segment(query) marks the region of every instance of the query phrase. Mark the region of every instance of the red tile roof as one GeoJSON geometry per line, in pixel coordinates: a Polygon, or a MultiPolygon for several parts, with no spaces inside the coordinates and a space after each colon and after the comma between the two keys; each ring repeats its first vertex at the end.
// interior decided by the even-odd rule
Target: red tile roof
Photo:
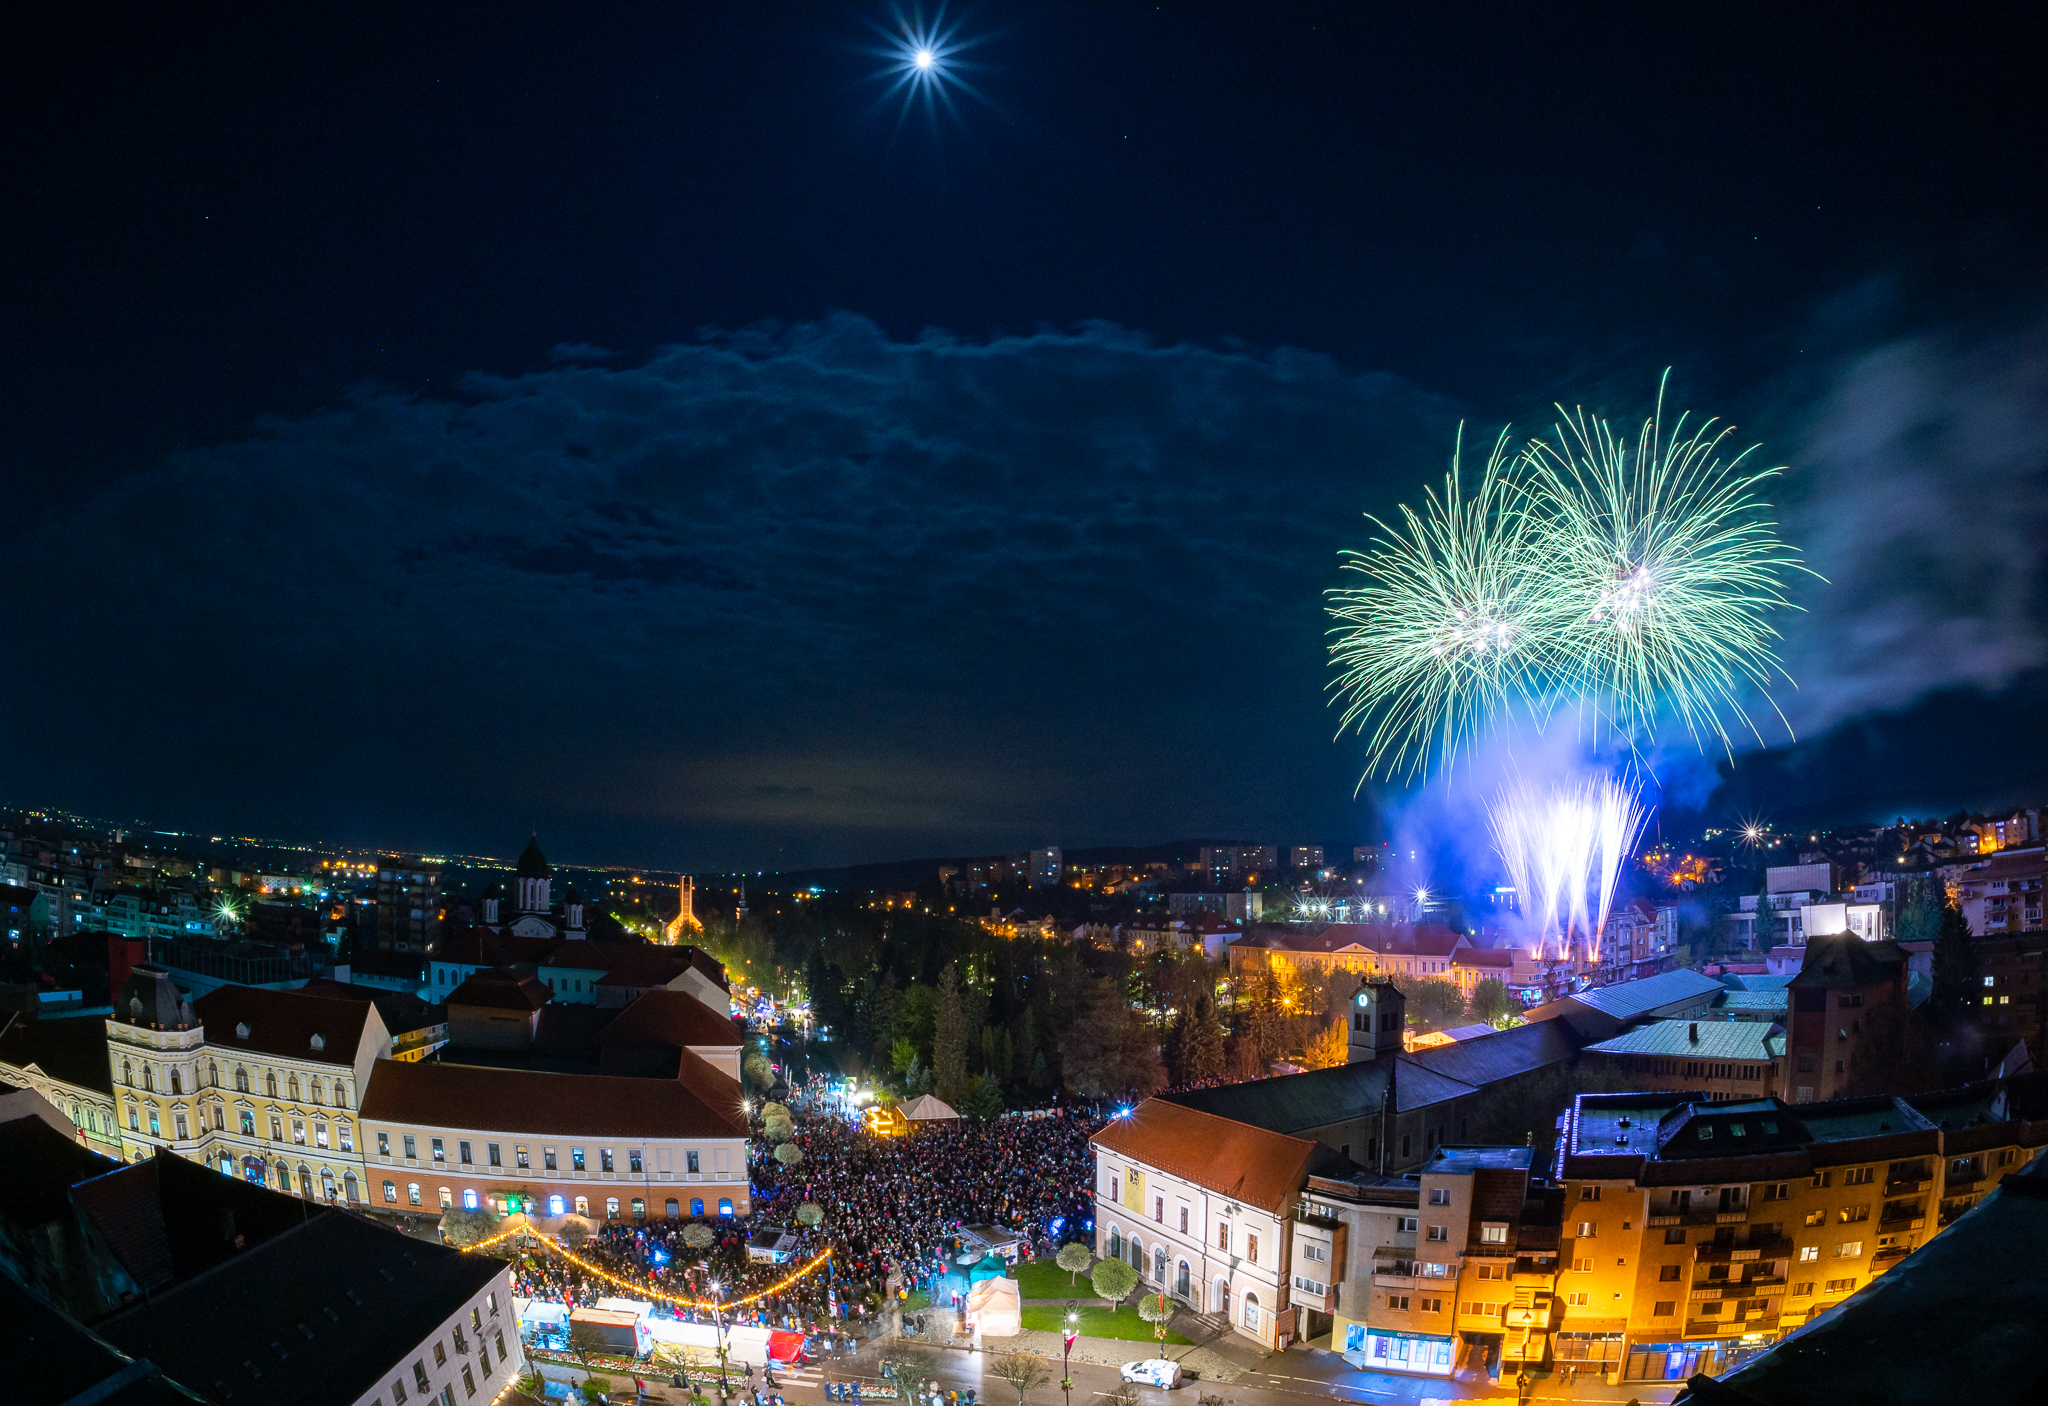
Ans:
{"type": "Polygon", "coordinates": [[[215,989],[192,1004],[210,1046],[346,1066],[352,1064],[373,1004],[369,1001],[229,985],[215,989]],[[312,1046],[317,1037],[322,1047],[312,1046]]]}
{"type": "Polygon", "coordinates": [[[547,1005],[550,999],[548,988],[533,975],[520,973],[511,968],[499,967],[474,973],[447,995],[444,1006],[513,1010],[531,1012],[547,1005]]]}
{"type": "Polygon", "coordinates": [[[640,994],[607,1025],[599,1038],[601,1044],[661,1045],[733,1048],[742,1044],[745,1036],[737,1022],[712,1010],[688,992],[657,989],[640,994]]]}
{"type": "Polygon", "coordinates": [[[1323,1148],[1315,1140],[1288,1136],[1156,1099],[1148,1099],[1126,1118],[1112,1122],[1090,1140],[1098,1148],[1268,1211],[1281,1214],[1302,1186],[1309,1166],[1323,1148]]]}
{"type": "Polygon", "coordinates": [[[696,1079],[703,1092],[683,1082],[618,1076],[541,1072],[426,1061],[413,1063],[380,1059],[375,1065],[359,1110],[363,1121],[542,1135],[631,1138],[744,1137],[748,1127],[739,1107],[739,1086],[706,1068],[715,1081],[696,1079]],[[731,1104],[719,1107],[727,1085],[730,1089],[731,1104]]]}

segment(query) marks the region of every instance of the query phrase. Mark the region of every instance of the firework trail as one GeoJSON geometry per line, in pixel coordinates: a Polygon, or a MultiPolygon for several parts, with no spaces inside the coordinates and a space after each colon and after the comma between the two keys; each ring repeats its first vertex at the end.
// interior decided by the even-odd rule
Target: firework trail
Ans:
{"type": "Polygon", "coordinates": [[[1648,815],[1635,789],[1621,780],[1605,778],[1554,788],[1540,794],[1520,782],[1505,788],[1490,807],[1489,822],[1498,852],[1516,888],[1518,905],[1540,955],[1547,954],[1554,938],[1558,957],[1568,954],[1575,936],[1595,963],[1618,878],[1648,815]]]}

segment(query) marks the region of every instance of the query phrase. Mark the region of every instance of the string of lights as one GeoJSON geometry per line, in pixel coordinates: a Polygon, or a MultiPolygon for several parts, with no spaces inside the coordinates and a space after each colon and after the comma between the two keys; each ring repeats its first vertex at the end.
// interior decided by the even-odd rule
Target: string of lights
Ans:
{"type": "Polygon", "coordinates": [[[831,1259],[831,1251],[824,1251],[783,1279],[751,1295],[735,1299],[701,1300],[665,1293],[648,1285],[636,1283],[579,1256],[565,1246],[522,1223],[512,1229],[464,1248],[464,1252],[480,1251],[507,1239],[529,1234],[539,1246],[612,1285],[679,1307],[712,1310],[726,1310],[741,1307],[774,1294],[808,1276],[831,1259]]]}

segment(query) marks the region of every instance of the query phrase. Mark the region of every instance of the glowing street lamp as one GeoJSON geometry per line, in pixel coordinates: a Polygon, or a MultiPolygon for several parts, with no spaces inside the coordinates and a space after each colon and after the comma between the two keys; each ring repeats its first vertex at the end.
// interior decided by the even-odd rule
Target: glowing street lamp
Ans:
{"type": "Polygon", "coordinates": [[[1071,1406],[1071,1393],[1073,1386],[1070,1371],[1070,1354],[1077,1335],[1079,1319],[1076,1300],[1068,1300],[1064,1314],[1062,1376],[1060,1384],[1067,1406],[1071,1406]]]}

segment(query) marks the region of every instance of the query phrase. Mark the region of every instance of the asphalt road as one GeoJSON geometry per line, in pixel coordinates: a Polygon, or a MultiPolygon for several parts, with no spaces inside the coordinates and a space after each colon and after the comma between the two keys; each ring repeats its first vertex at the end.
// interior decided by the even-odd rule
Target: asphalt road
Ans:
{"type": "MultiPolygon", "coordinates": [[[[1140,1406],[1195,1406],[1203,1396],[1212,1394],[1231,1406],[1304,1406],[1305,1402],[1404,1403],[1468,1400],[1516,1401],[1513,1384],[1476,1384],[1404,1375],[1360,1372],[1329,1352],[1297,1350],[1269,1358],[1261,1370],[1247,1370],[1233,1382],[1189,1381],[1172,1392],[1148,1386],[1134,1387],[1140,1406]]],[[[977,1352],[946,1348],[934,1350],[940,1390],[975,1390],[980,1406],[1016,1406],[1015,1389],[986,1370],[1000,1350],[977,1352]]],[[[823,1360],[797,1372],[779,1374],[781,1392],[791,1406],[823,1406],[825,1379],[873,1381],[879,1377],[880,1348],[870,1347],[854,1358],[823,1360]]],[[[1615,1406],[1634,1400],[1645,1406],[1662,1406],[1675,1395],[1678,1384],[1629,1383],[1614,1388],[1585,1378],[1568,1388],[1560,1381],[1544,1378],[1535,1383],[1527,1400],[1543,1403],[1584,1402],[1615,1406]]],[[[1075,1385],[1069,1403],[1057,1388],[1059,1363],[1049,1363],[1050,1383],[1027,1394],[1024,1406],[1095,1406],[1122,1384],[1116,1367],[1074,1362],[1071,1370],[1075,1385]]],[[[687,1393],[663,1385],[651,1391],[648,1399],[682,1406],[687,1393]]],[[[582,1375],[551,1367],[548,1374],[568,1380],[582,1375]]],[[[1130,1344],[1134,1360],[1149,1345],[1130,1344]]]]}

